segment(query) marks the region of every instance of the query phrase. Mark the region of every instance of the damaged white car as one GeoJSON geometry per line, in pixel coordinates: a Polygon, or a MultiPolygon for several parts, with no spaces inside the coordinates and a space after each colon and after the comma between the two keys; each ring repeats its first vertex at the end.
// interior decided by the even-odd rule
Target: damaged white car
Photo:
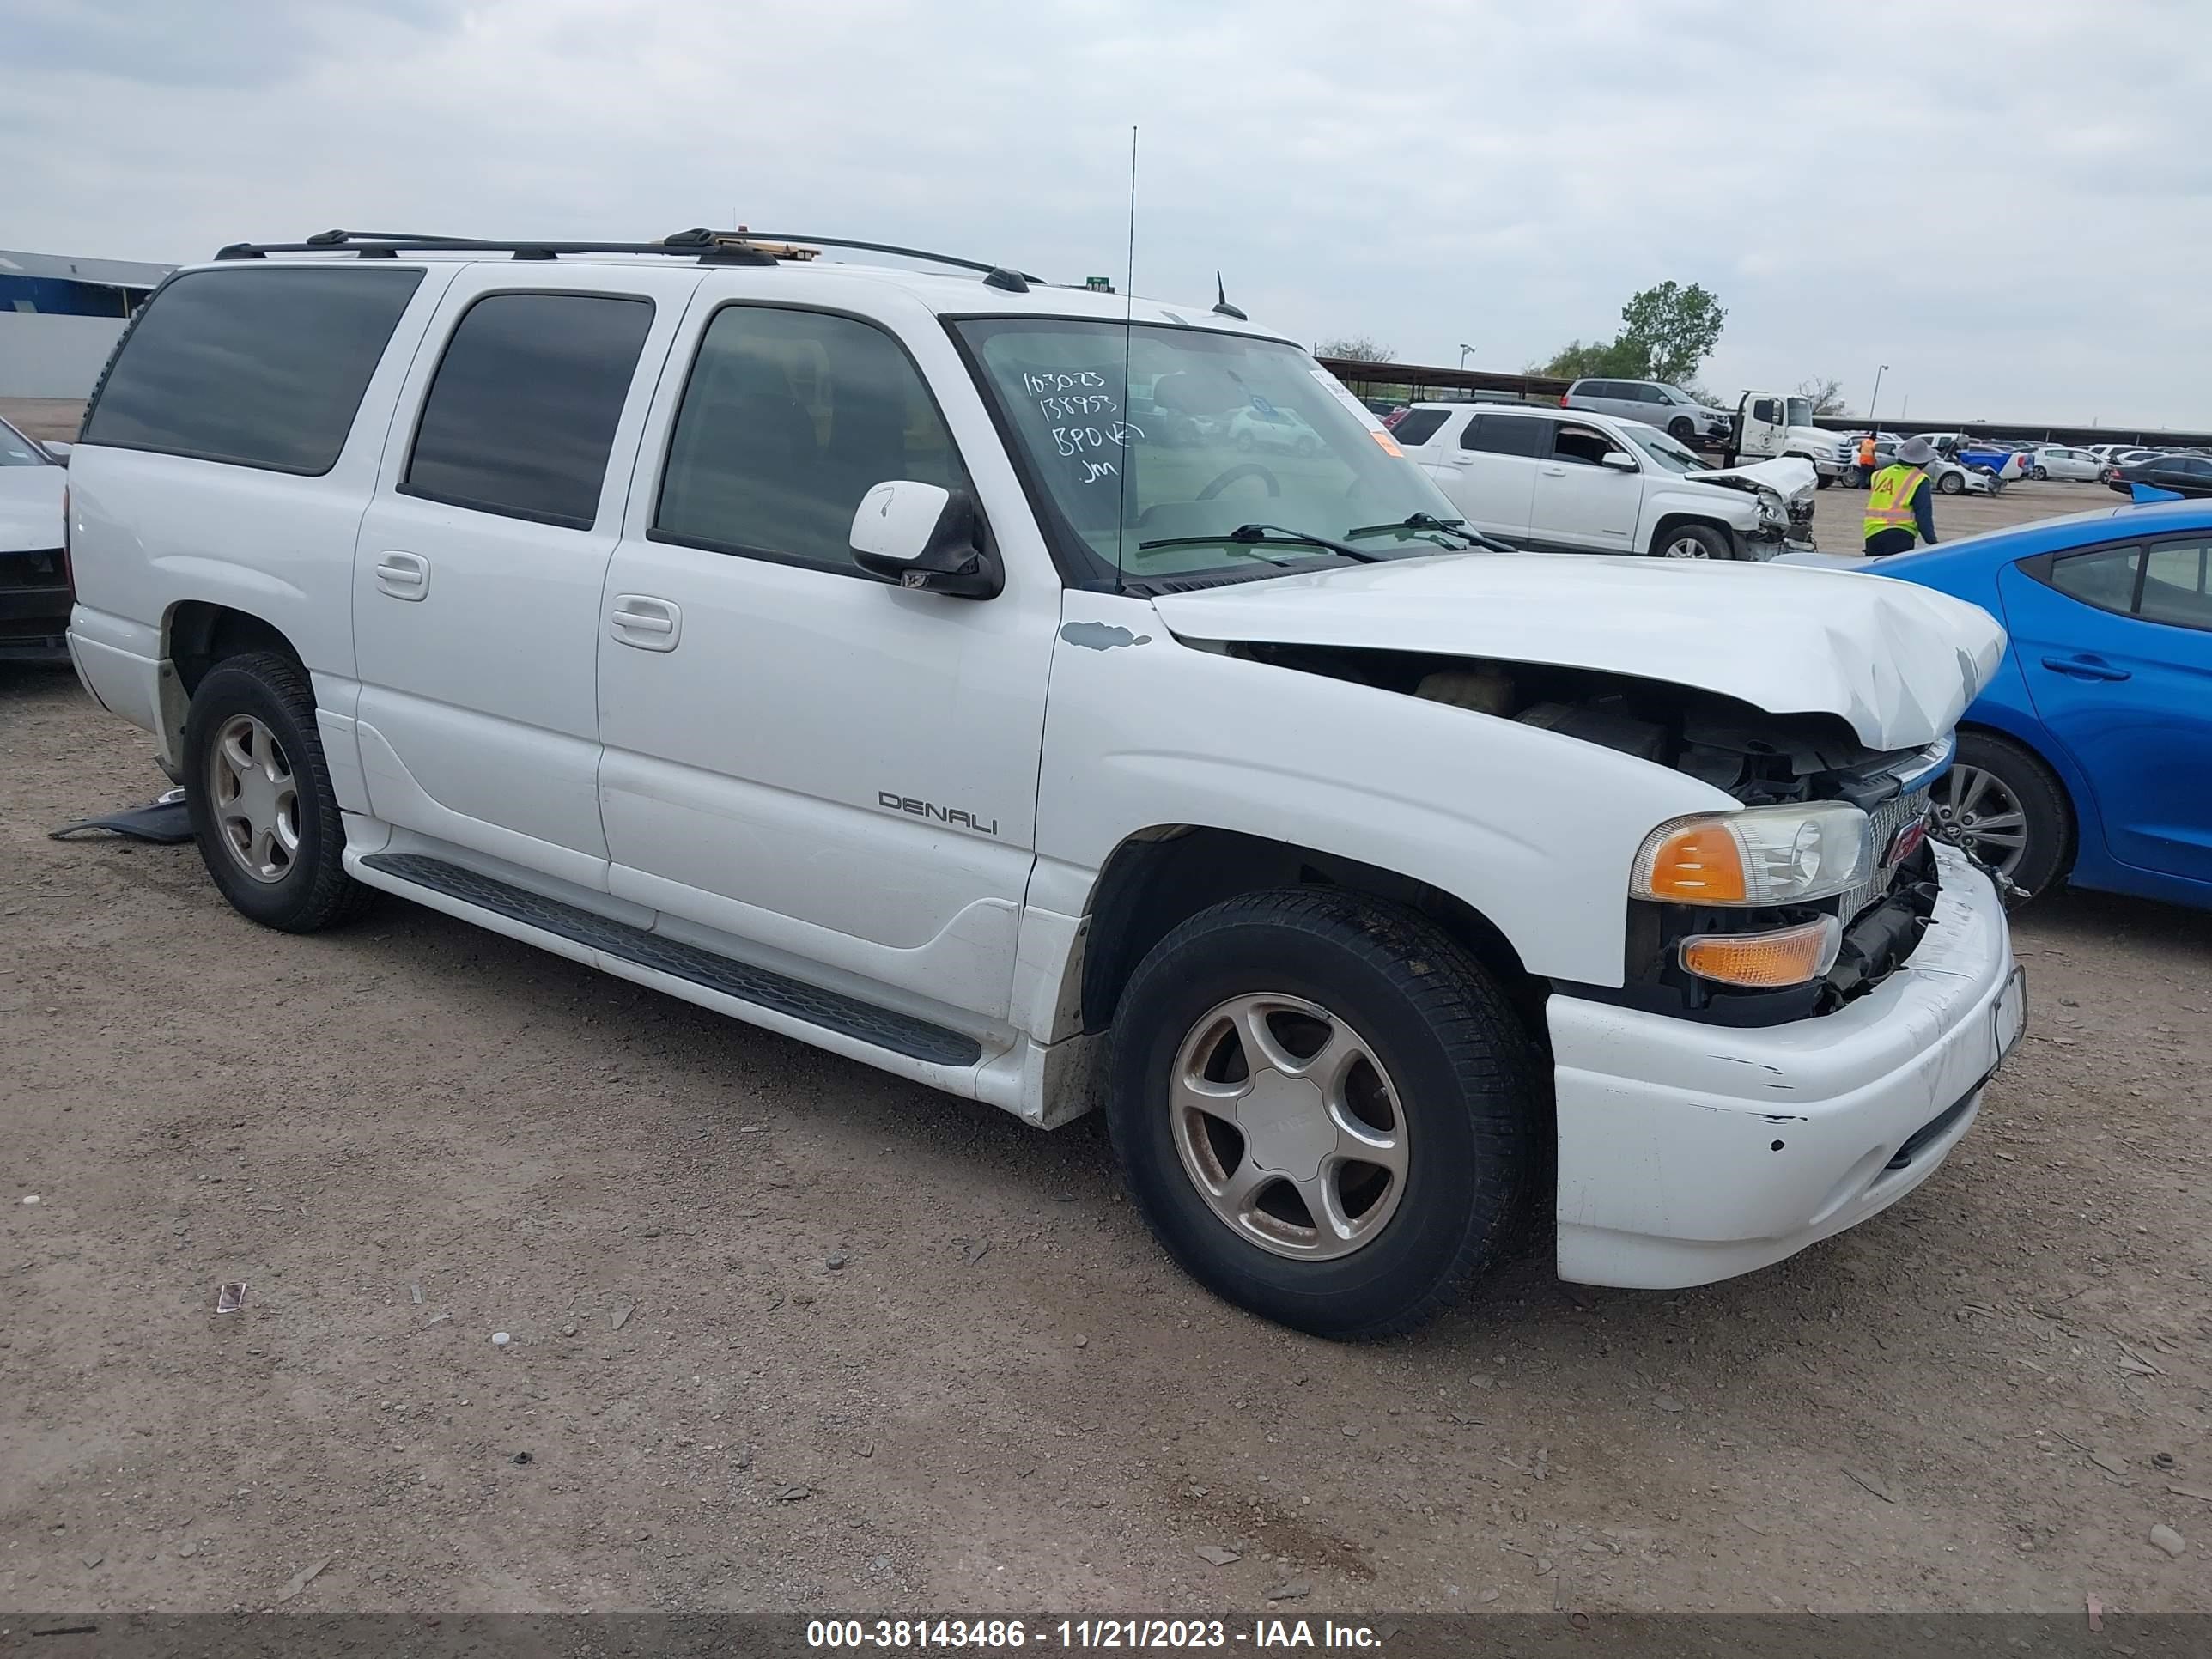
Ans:
{"type": "MultiPolygon", "coordinates": [[[[848,1057],[1055,1127],[1103,1100],[1129,1189],[1158,1238],[1200,1282],[1263,1316],[1338,1339],[1409,1330],[1540,1227],[1565,1278],[1618,1286],[1686,1286],[1761,1267],[1869,1217],[1925,1182],[1969,1127],[2025,1012],[2002,908],[1989,878],[1923,830],[1960,713],[1998,666],[2005,640],[1986,612],[1923,587],[1810,569],[1486,550],[1425,470],[1306,352],[1234,313],[1068,290],[981,264],[947,276],[791,259],[732,236],[512,250],[331,233],[182,272],[143,307],[100,385],[71,463],[72,659],[103,707],[146,727],[185,783],[210,877],[240,912],[292,933],[339,924],[373,887],[848,1057]],[[1235,439],[1239,410],[1313,433],[1310,452],[1248,453],[1235,439]]],[[[1783,536],[1762,467],[1714,481],[1628,430],[1636,454],[1587,466],[1632,506],[1640,553],[1646,485],[1662,485],[1720,549],[1783,536]]],[[[1483,409],[1479,419],[1597,432],[1590,416],[1483,409]]],[[[1566,473],[1559,434],[1547,431],[1529,489],[1566,473]]],[[[1603,530],[1595,495],[1565,510],[1603,530]]]]}
{"type": "Polygon", "coordinates": [[[1435,403],[1414,405],[1391,434],[1476,529],[1518,546],[1550,550],[1639,553],[1671,558],[1760,560],[1816,548],[1811,530],[1817,474],[1812,463],[1790,456],[1734,467],[1717,467],[1655,427],[1583,410],[1483,404],[1435,403]]]}

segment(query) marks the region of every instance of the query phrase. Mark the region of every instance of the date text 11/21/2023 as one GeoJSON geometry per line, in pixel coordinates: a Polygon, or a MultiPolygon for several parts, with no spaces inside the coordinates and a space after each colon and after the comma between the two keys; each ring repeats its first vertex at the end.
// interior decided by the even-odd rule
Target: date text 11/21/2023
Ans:
{"type": "Polygon", "coordinates": [[[805,1638],[810,1649],[927,1651],[951,1649],[989,1652],[1036,1648],[1066,1650],[1154,1650],[1243,1647],[1260,1650],[1381,1649],[1383,1635],[1369,1625],[1323,1620],[1262,1619],[1240,1627],[1225,1620],[1151,1619],[1064,1620],[1032,1628],[1023,1620],[908,1619],[866,1620],[851,1619],[809,1621],[805,1638]]]}

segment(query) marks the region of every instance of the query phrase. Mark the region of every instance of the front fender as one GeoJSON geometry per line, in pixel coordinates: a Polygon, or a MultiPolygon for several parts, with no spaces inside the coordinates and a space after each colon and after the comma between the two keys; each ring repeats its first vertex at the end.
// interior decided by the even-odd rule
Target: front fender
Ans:
{"type": "Polygon", "coordinates": [[[1164,823],[1212,826],[1298,846],[1391,871],[1453,895],[1494,923],[1532,973],[1609,987],[1622,983],[1629,868],[1644,836],[1667,818],[1735,805],[1724,793],[1674,770],[1536,727],[1322,675],[1274,666],[1176,641],[1146,600],[1071,592],[1065,611],[1070,623],[1103,623],[1128,643],[1059,645],[1048,703],[1037,834],[1041,874],[1031,903],[1074,915],[1114,849],[1127,837],[1164,823]]]}

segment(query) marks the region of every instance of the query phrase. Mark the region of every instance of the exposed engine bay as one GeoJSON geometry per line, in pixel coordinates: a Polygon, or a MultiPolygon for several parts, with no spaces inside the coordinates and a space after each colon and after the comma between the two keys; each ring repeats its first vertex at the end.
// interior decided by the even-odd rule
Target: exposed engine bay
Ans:
{"type": "Polygon", "coordinates": [[[1920,752],[1885,753],[1864,746],[1839,716],[1819,714],[1778,715],[1709,690],[1588,669],[1330,647],[1238,643],[1231,651],[1273,665],[1348,680],[1536,726],[1678,770],[1723,790],[1748,805],[1840,798],[1869,809],[1899,793],[1888,768],[1920,752]]]}

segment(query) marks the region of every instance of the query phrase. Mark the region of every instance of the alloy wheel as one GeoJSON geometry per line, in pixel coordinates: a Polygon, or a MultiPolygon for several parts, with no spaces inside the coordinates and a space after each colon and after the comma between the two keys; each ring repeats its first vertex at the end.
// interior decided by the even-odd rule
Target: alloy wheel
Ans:
{"type": "Polygon", "coordinates": [[[1408,1129],[1395,1086],[1370,1044],[1352,1027],[1316,1003],[1283,994],[1259,993],[1223,1001],[1194,1024],[1177,1050],[1169,1083],[1173,1136],[1185,1173],[1217,1218],[1246,1241],[1275,1255],[1304,1261],[1346,1256],[1369,1243],[1389,1224],[1402,1198],[1409,1169],[1408,1129]]]}
{"type": "Polygon", "coordinates": [[[224,724],[210,751],[205,783],[219,839],[239,868],[257,882],[280,883],[291,872],[300,848],[298,793],[289,762],[270,727],[252,714],[239,714],[224,724]]]}
{"type": "Polygon", "coordinates": [[[1700,540],[1685,535],[1672,541],[1663,548],[1662,557],[1680,559],[1706,559],[1710,557],[1709,550],[1700,540]]]}
{"type": "Polygon", "coordinates": [[[1940,783],[1935,794],[1933,834],[1958,848],[1979,864],[2010,878],[2027,852],[2028,828],[2024,810],[2017,797],[1996,774],[1981,768],[1955,764],[1940,783]]]}

